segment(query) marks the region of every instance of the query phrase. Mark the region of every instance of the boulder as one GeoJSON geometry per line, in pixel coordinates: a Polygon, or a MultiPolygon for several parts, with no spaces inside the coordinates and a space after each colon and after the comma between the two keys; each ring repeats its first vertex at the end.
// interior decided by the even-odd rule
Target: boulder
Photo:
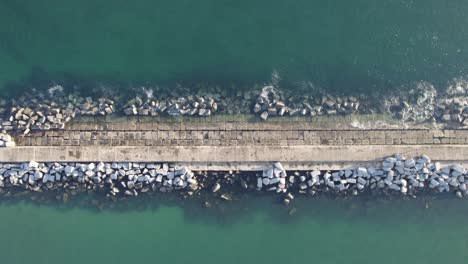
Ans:
{"type": "Polygon", "coordinates": [[[215,193],[221,189],[221,185],[219,183],[215,183],[213,187],[212,188],[212,192],[215,193]]]}

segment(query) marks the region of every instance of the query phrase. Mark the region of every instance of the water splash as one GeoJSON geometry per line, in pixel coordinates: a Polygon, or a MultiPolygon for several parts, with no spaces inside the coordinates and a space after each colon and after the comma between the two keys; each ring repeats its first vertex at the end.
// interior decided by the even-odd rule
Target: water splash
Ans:
{"type": "Polygon", "coordinates": [[[55,85],[51,87],[47,90],[48,95],[52,97],[57,94],[63,93],[64,89],[61,85],[55,85]]]}

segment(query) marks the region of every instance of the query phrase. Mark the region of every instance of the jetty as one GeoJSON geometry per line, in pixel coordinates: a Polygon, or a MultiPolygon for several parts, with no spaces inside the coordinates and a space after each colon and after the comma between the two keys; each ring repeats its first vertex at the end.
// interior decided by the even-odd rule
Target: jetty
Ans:
{"type": "MultiPolygon", "coordinates": [[[[262,191],[279,194],[286,205],[297,195],[356,195],[363,193],[390,195],[416,196],[422,193],[452,193],[461,198],[468,195],[468,95],[448,91],[439,97],[434,88],[426,85],[408,96],[392,96],[382,100],[383,108],[372,98],[348,96],[289,96],[272,86],[266,86],[258,93],[250,91],[232,97],[211,93],[205,96],[191,95],[162,98],[136,96],[130,99],[81,97],[75,94],[51,95],[25,96],[11,102],[1,101],[0,166],[0,193],[6,194],[27,192],[38,193],[60,192],[65,195],[93,191],[109,197],[124,197],[173,191],[185,197],[201,197],[207,193],[224,200],[232,200],[233,195],[241,190],[250,191],[262,191]],[[415,94],[419,99],[411,101],[415,94]]],[[[60,87],[54,87],[54,91],[64,92],[60,87]]]]}

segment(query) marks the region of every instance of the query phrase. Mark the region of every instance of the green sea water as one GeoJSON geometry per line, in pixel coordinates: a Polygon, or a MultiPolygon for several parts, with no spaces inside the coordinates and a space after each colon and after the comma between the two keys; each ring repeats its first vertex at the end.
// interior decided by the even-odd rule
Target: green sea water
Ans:
{"type": "Polygon", "coordinates": [[[97,212],[86,207],[52,206],[40,206],[24,203],[0,205],[0,249],[3,263],[210,263],[224,263],[229,264],[248,263],[378,263],[382,264],[399,263],[465,263],[468,256],[468,226],[466,222],[468,211],[465,201],[452,199],[432,202],[427,210],[423,202],[417,200],[409,201],[371,202],[360,199],[350,202],[319,199],[297,201],[297,213],[290,217],[282,206],[272,204],[270,199],[252,199],[231,206],[242,208],[233,213],[228,210],[203,209],[201,205],[191,204],[184,207],[163,205],[153,209],[138,209],[138,203],[123,211],[108,210],[97,212]]]}
{"type": "Polygon", "coordinates": [[[464,0],[332,0],[328,1],[310,0],[283,1],[279,0],[175,0],[171,1],[151,0],[79,0],[0,0],[0,85],[26,79],[53,80],[67,77],[71,78],[144,82],[185,81],[257,81],[268,80],[273,70],[277,70],[283,79],[295,81],[307,80],[330,90],[343,91],[368,90],[383,90],[414,81],[426,80],[442,85],[452,78],[467,75],[468,50],[466,46],[468,39],[468,2],[464,0]]]}
{"type": "MultiPolygon", "coordinates": [[[[275,69],[284,80],[313,82],[332,91],[383,91],[404,84],[424,80],[443,86],[451,79],[468,74],[468,0],[326,0],[252,0],[248,1],[218,0],[127,1],[123,0],[0,0],[0,86],[3,93],[13,92],[16,83],[47,82],[69,78],[77,81],[106,80],[125,82],[260,82],[268,80],[275,69]]],[[[384,202],[301,199],[296,203],[297,213],[290,218],[286,209],[267,199],[253,198],[246,202],[232,204],[239,209],[222,213],[202,208],[199,204],[159,206],[155,209],[138,209],[137,203],[122,211],[110,210],[96,211],[84,206],[77,207],[51,204],[42,206],[30,202],[0,203],[0,262],[8,263],[249,263],[468,263],[468,205],[467,201],[439,199],[425,210],[425,203],[417,200],[384,202]]]]}

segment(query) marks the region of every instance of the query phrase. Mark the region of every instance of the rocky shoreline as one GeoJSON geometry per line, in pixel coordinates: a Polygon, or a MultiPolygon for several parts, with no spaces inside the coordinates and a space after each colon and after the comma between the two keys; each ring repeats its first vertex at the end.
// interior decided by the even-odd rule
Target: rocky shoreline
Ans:
{"type": "Polygon", "coordinates": [[[279,161],[274,163],[270,169],[255,172],[211,171],[192,171],[186,167],[162,163],[117,162],[109,163],[98,162],[94,163],[40,163],[33,161],[26,163],[0,163],[0,193],[8,196],[15,192],[42,193],[60,192],[67,195],[74,195],[85,192],[101,193],[106,197],[113,199],[158,193],[175,193],[186,199],[199,197],[203,194],[209,193],[219,200],[232,201],[238,195],[245,193],[261,193],[273,195],[280,198],[285,205],[289,205],[295,197],[329,195],[342,197],[363,195],[415,197],[424,194],[433,194],[452,193],[461,198],[468,196],[468,171],[458,165],[443,167],[425,155],[415,158],[406,158],[399,154],[385,159],[379,167],[359,167],[333,171],[286,171],[279,161]]]}

